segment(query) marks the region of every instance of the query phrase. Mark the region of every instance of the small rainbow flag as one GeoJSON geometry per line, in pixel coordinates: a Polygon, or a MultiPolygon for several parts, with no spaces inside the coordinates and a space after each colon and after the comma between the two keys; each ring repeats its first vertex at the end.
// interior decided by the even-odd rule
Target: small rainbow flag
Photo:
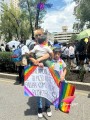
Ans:
{"type": "Polygon", "coordinates": [[[64,112],[67,113],[69,113],[70,107],[70,105],[72,101],[68,103],[61,101],[64,99],[70,96],[73,96],[75,91],[75,86],[71,84],[67,83],[64,81],[60,83],[60,90],[59,97],[59,101],[60,105],[59,103],[59,109],[64,112]]]}

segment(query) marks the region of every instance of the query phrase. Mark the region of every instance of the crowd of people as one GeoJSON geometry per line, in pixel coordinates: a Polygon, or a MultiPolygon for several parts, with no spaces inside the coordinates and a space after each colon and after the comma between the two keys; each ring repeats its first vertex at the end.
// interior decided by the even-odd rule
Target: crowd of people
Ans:
{"type": "MultiPolygon", "coordinates": [[[[61,44],[61,52],[62,50],[61,58],[67,62],[70,63],[70,67],[76,69],[74,70],[79,70],[83,65],[83,68],[85,64],[88,64],[88,70],[90,73],[90,38],[88,38],[88,39],[88,43],[86,40],[87,38],[83,38],[85,39],[81,39],[80,41],[76,41],[71,43],[67,43],[69,44],[65,43],[61,44]]],[[[55,44],[57,43],[56,41],[55,44]]]]}
{"type": "Polygon", "coordinates": [[[11,51],[9,47],[9,45],[7,45],[1,44],[0,49],[0,51],[5,52],[3,51],[10,52],[11,51]]]}

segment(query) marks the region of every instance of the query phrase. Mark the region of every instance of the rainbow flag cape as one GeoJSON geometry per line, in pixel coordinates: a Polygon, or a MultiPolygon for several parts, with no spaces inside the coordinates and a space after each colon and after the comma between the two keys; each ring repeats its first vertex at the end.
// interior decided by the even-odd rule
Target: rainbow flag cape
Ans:
{"type": "MultiPolygon", "coordinates": [[[[67,98],[67,100],[69,96],[73,96],[75,91],[75,86],[71,84],[67,83],[65,81],[60,83],[60,87],[59,100],[59,109],[64,112],[67,113],[69,113],[70,109],[70,107],[72,100],[71,101],[69,100],[68,99],[66,103],[63,99],[67,98]],[[64,101],[64,102],[63,103],[63,101],[64,101]]],[[[71,97],[71,99],[72,99],[72,98],[71,97]]]]}

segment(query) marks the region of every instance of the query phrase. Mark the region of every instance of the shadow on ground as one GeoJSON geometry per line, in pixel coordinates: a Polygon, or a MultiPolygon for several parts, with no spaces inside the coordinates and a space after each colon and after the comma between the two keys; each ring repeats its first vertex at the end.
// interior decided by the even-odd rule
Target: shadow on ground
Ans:
{"type": "Polygon", "coordinates": [[[26,111],[24,111],[24,115],[26,116],[31,115],[37,115],[37,108],[36,101],[36,97],[30,97],[28,100],[27,104],[29,105],[30,109],[26,109],[26,111]]]}
{"type": "Polygon", "coordinates": [[[88,98],[90,98],[90,94],[88,94],[88,98]]]}
{"type": "MultiPolygon", "coordinates": [[[[26,116],[31,115],[37,115],[37,107],[38,109],[37,104],[37,97],[30,97],[28,100],[27,104],[29,105],[30,109],[26,109],[26,111],[24,111],[24,115],[26,116]]],[[[45,100],[46,99],[42,98],[43,110],[44,113],[45,111],[45,100]]],[[[52,105],[52,104],[51,103],[51,105],[52,105]]]]}

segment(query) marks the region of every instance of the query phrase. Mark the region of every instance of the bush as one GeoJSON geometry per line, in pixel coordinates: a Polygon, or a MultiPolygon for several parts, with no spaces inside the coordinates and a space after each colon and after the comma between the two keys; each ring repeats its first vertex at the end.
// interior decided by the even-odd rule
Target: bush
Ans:
{"type": "Polygon", "coordinates": [[[0,52],[0,72],[8,72],[12,73],[17,72],[15,68],[15,66],[14,61],[13,63],[11,58],[12,52],[0,52]]]}

